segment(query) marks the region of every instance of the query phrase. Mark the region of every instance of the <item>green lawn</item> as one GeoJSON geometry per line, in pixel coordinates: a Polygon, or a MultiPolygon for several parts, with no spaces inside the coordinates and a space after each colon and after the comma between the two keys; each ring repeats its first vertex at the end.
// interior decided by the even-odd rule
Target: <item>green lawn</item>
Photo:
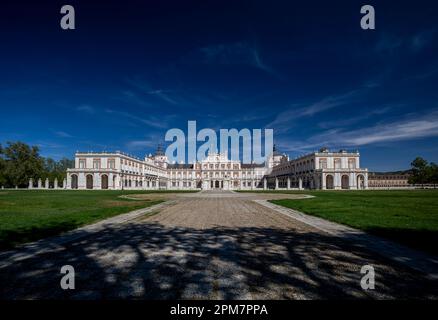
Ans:
{"type": "Polygon", "coordinates": [[[5,190],[0,192],[0,249],[8,249],[17,244],[32,241],[57,234],[110,217],[137,209],[147,207],[162,201],[146,199],[140,201],[121,198],[117,197],[124,194],[152,193],[139,191],[82,191],[52,190],[48,191],[40,190],[5,190]]]}
{"type": "Polygon", "coordinates": [[[403,191],[323,191],[303,192],[315,196],[315,198],[298,200],[272,200],[273,203],[298,210],[302,212],[361,229],[373,234],[388,238],[409,246],[436,254],[438,254],[438,190],[405,190],[403,191]]]}

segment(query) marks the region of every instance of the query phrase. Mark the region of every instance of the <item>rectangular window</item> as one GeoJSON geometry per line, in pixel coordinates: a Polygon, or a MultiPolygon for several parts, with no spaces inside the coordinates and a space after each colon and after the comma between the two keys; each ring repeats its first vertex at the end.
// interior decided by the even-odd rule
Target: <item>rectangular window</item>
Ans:
{"type": "Polygon", "coordinates": [[[93,169],[100,169],[101,165],[100,167],[100,159],[94,159],[93,162],[93,169]]]}
{"type": "Polygon", "coordinates": [[[86,160],[84,159],[80,159],[79,162],[79,168],[81,169],[85,169],[86,165],[86,160]]]}
{"type": "Polygon", "coordinates": [[[108,162],[108,168],[111,169],[115,169],[115,160],[113,159],[109,159],[108,162]]]}

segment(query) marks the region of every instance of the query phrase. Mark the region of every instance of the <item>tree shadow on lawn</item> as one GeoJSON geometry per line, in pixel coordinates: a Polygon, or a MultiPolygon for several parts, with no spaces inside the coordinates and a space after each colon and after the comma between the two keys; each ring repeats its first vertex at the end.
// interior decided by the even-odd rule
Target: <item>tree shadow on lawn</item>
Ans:
{"type": "Polygon", "coordinates": [[[15,230],[0,230],[0,250],[6,250],[11,249],[16,246],[16,245],[41,239],[57,235],[64,232],[77,228],[83,224],[71,221],[67,221],[63,222],[54,221],[46,225],[35,227],[27,227],[19,228],[15,230]]]}
{"type": "Polygon", "coordinates": [[[3,254],[2,261],[14,262],[0,269],[0,299],[227,299],[289,299],[304,298],[311,299],[434,298],[438,296],[437,281],[427,281],[418,273],[399,267],[363,249],[350,245],[340,238],[318,233],[260,227],[195,229],[178,227],[167,227],[157,223],[130,223],[111,226],[99,232],[84,232],[82,237],[53,251],[22,260],[13,258],[16,252],[3,254]],[[366,264],[372,264],[376,270],[376,290],[365,291],[360,288],[361,267],[366,264]],[[63,265],[73,265],[76,273],[76,290],[62,290],[60,286],[60,270],[63,265]]]}
{"type": "Polygon", "coordinates": [[[406,246],[432,254],[438,256],[438,231],[426,230],[419,230],[396,228],[374,227],[366,228],[365,231],[371,234],[394,241],[406,246]]]}

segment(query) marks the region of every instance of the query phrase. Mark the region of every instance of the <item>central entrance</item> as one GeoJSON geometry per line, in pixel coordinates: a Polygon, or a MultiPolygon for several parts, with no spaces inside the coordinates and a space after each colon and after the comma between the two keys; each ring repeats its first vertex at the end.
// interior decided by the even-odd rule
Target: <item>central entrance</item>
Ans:
{"type": "Polygon", "coordinates": [[[219,180],[212,180],[210,185],[211,189],[223,189],[224,185],[223,181],[219,180]]]}

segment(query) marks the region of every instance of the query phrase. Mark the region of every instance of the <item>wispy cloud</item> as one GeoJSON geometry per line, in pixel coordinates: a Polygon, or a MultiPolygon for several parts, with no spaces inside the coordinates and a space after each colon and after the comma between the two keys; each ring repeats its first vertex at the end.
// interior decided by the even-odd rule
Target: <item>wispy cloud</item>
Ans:
{"type": "Polygon", "coordinates": [[[140,117],[127,112],[118,111],[110,109],[106,109],[105,111],[106,113],[124,117],[147,125],[151,127],[162,129],[166,128],[168,127],[168,123],[167,121],[169,117],[168,116],[164,117],[159,117],[159,118],[154,116],[144,117],[140,117]]]}
{"type": "Polygon", "coordinates": [[[130,141],[126,143],[126,147],[130,150],[135,150],[148,148],[146,149],[155,149],[159,143],[164,142],[163,136],[162,136],[158,134],[149,134],[143,139],[139,139],[130,141]]]}
{"type": "Polygon", "coordinates": [[[376,44],[375,48],[374,48],[376,52],[381,53],[392,53],[396,52],[397,49],[402,46],[403,42],[402,38],[395,35],[389,34],[382,34],[376,44]]]}
{"type": "Polygon", "coordinates": [[[431,67],[427,69],[429,70],[424,71],[413,76],[407,77],[406,80],[424,80],[430,77],[436,76],[438,73],[438,66],[433,66],[431,67]]]}
{"type": "Polygon", "coordinates": [[[254,66],[261,70],[262,70],[270,74],[278,76],[277,72],[274,71],[270,66],[266,65],[264,61],[263,61],[257,48],[252,48],[252,52],[254,64],[254,66]]]}
{"type": "Polygon", "coordinates": [[[428,114],[396,121],[385,123],[381,123],[374,126],[352,130],[332,129],[317,135],[315,135],[305,141],[286,144],[281,144],[289,151],[295,151],[310,150],[324,146],[332,146],[355,147],[387,142],[403,141],[438,136],[438,111],[434,111],[428,114]]]}
{"type": "Polygon", "coordinates": [[[88,105],[81,105],[77,107],[76,110],[80,112],[84,112],[89,114],[93,114],[95,113],[95,109],[92,106],[88,105]]]}
{"type": "MultiPolygon", "coordinates": [[[[137,90],[146,95],[152,96],[157,98],[165,102],[170,104],[175,105],[179,104],[177,100],[170,96],[171,90],[159,89],[153,89],[146,81],[137,79],[127,79],[127,82],[133,87],[137,90]]],[[[131,95],[135,96],[135,94],[131,92],[130,93],[131,95]]]]}
{"type": "Polygon", "coordinates": [[[247,65],[263,71],[272,75],[278,75],[273,69],[265,63],[261,56],[260,51],[255,45],[252,45],[247,42],[237,42],[233,43],[219,44],[201,48],[200,51],[203,56],[202,62],[209,64],[236,65],[247,65]]]}
{"type": "Polygon", "coordinates": [[[59,137],[64,138],[72,138],[73,136],[66,132],[62,131],[56,131],[53,133],[59,137]]]}
{"type": "Polygon", "coordinates": [[[148,92],[149,95],[153,95],[156,96],[164,101],[177,106],[178,102],[169,96],[167,92],[170,92],[170,90],[153,90],[148,92]]]}
{"type": "Polygon", "coordinates": [[[426,47],[433,41],[436,30],[425,30],[427,31],[423,31],[416,34],[411,38],[410,45],[412,49],[412,50],[417,52],[422,50],[426,47]]]}
{"type": "Polygon", "coordinates": [[[131,90],[123,90],[120,95],[116,96],[115,99],[119,100],[126,103],[133,104],[145,107],[153,107],[154,105],[141,97],[131,90]]]}
{"type": "Polygon", "coordinates": [[[310,117],[314,115],[345,104],[349,103],[360,94],[369,87],[362,87],[362,88],[355,90],[350,91],[342,94],[329,96],[309,105],[305,106],[298,104],[293,105],[292,107],[285,111],[278,114],[274,120],[266,125],[266,128],[272,128],[279,132],[287,132],[293,125],[293,121],[305,117],[310,117]]]}
{"type": "Polygon", "coordinates": [[[152,148],[157,146],[157,141],[149,140],[135,140],[127,143],[127,147],[130,149],[145,148],[152,148]]]}
{"type": "Polygon", "coordinates": [[[55,142],[43,140],[39,140],[31,144],[38,146],[41,149],[57,149],[64,148],[65,146],[55,142]]]}
{"type": "Polygon", "coordinates": [[[321,122],[318,124],[320,128],[328,129],[329,128],[337,127],[337,128],[341,127],[341,128],[355,124],[361,121],[369,119],[375,116],[382,115],[397,107],[401,105],[391,105],[389,106],[383,106],[370,111],[371,112],[364,113],[353,117],[336,120],[326,121],[321,122]]]}
{"type": "Polygon", "coordinates": [[[339,140],[345,145],[355,146],[366,145],[375,143],[393,141],[408,140],[427,137],[438,136],[438,112],[433,112],[433,113],[414,119],[405,120],[389,123],[380,124],[373,127],[345,132],[342,132],[333,136],[324,137],[327,142],[339,140]]]}
{"type": "Polygon", "coordinates": [[[435,34],[437,30],[431,29],[429,30],[424,30],[416,33],[410,36],[400,36],[386,33],[381,36],[375,46],[375,51],[379,53],[386,53],[393,54],[404,51],[400,49],[410,49],[411,52],[417,53],[426,48],[434,39],[435,34]]]}

